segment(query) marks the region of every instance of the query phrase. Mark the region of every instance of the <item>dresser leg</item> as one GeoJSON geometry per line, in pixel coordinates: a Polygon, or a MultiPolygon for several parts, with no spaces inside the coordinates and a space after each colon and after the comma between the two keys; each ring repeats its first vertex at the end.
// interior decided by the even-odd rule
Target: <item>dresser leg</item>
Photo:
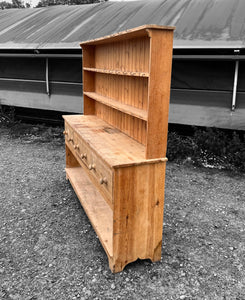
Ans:
{"type": "MultiPolygon", "coordinates": [[[[137,259],[132,261],[126,262],[127,263],[118,261],[116,262],[112,259],[114,258],[108,258],[109,262],[109,268],[111,269],[112,273],[117,273],[123,271],[124,268],[130,263],[132,263],[136,261],[137,259]]],[[[161,260],[161,247],[160,250],[158,249],[155,251],[153,257],[148,258],[150,259],[152,263],[157,262],[161,260]]],[[[145,259],[147,259],[146,257],[145,259]]]]}
{"type": "Polygon", "coordinates": [[[111,269],[112,273],[117,273],[123,271],[123,270],[128,263],[127,261],[127,263],[118,261],[116,263],[113,258],[109,257],[108,256],[109,264],[109,268],[111,269]]]}
{"type": "Polygon", "coordinates": [[[151,258],[152,263],[153,262],[156,262],[161,260],[161,256],[162,244],[162,239],[158,244],[154,250],[153,254],[153,258],[151,258]]]}

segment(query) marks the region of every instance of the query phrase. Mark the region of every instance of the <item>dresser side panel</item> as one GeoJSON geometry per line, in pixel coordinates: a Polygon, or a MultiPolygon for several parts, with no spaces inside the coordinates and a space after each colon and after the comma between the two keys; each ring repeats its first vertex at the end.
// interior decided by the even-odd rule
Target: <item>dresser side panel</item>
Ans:
{"type": "Polygon", "coordinates": [[[156,261],[161,259],[162,232],[163,220],[164,196],[165,166],[167,162],[162,162],[154,164],[146,164],[115,169],[114,190],[113,242],[113,260],[110,264],[111,269],[115,272],[122,270],[126,264],[139,259],[149,259],[156,261]]]}

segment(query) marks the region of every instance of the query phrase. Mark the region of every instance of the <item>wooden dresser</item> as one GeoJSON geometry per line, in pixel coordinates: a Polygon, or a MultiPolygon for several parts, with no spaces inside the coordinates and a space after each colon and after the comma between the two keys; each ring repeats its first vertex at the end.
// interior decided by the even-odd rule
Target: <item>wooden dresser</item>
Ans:
{"type": "Polygon", "coordinates": [[[81,43],[83,55],[83,77],[84,115],[65,115],[66,174],[95,230],[108,257],[110,269],[114,272],[119,272],[129,263],[139,259],[150,259],[155,262],[161,259],[165,175],[169,101],[171,73],[173,33],[174,27],[151,25],[146,25],[109,36],[81,43]]]}

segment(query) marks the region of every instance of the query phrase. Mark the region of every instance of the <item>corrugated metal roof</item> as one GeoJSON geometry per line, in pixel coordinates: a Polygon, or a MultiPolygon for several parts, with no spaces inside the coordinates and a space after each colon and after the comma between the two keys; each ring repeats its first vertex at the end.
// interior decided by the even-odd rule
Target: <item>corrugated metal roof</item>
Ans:
{"type": "Polygon", "coordinates": [[[104,36],[146,24],[152,24],[176,26],[174,38],[174,48],[245,48],[245,0],[153,0],[149,1],[143,0],[142,1],[122,2],[116,2],[110,1],[98,4],[83,5],[77,6],[56,6],[44,8],[0,10],[0,49],[80,49],[79,42],[85,41],[104,36]]]}

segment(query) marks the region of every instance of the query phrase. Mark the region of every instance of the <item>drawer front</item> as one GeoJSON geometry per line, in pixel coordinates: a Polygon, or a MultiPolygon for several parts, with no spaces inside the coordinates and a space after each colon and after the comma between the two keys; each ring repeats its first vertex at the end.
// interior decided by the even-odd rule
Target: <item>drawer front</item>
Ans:
{"type": "Polygon", "coordinates": [[[91,151],[87,145],[83,140],[79,139],[79,138],[76,134],[75,137],[75,147],[74,145],[77,154],[80,160],[88,169],[92,161],[92,156],[91,151]]]}
{"type": "Polygon", "coordinates": [[[83,166],[91,178],[98,188],[107,199],[112,203],[112,169],[84,142],[79,135],[75,132],[68,126],[67,128],[68,134],[67,140],[70,147],[75,154],[78,159],[79,163],[83,166]]]}
{"type": "Polygon", "coordinates": [[[65,121],[65,132],[64,130],[65,139],[66,141],[72,144],[74,143],[74,131],[65,121]]]}
{"type": "Polygon", "coordinates": [[[109,194],[110,195],[110,199],[112,199],[112,182],[113,178],[112,173],[112,169],[107,166],[103,160],[99,157],[98,157],[96,153],[92,152],[92,162],[88,167],[92,175],[98,182],[100,186],[100,189],[109,194]]]}

